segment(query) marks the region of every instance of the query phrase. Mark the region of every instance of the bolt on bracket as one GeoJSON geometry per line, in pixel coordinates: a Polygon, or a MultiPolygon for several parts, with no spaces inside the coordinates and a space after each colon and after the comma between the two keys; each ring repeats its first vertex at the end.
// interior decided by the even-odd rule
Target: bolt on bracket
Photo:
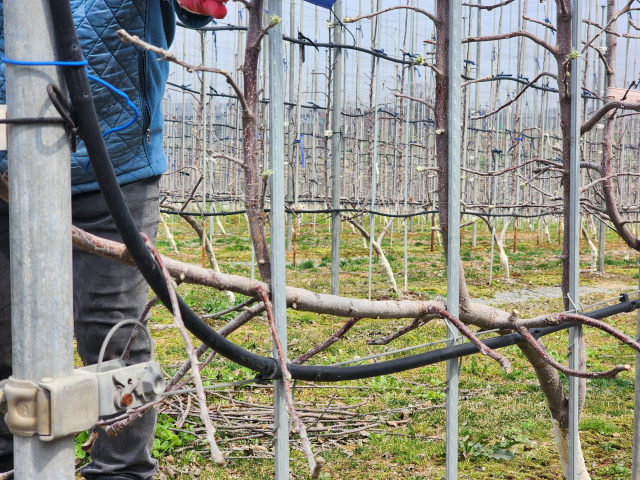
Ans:
{"type": "Polygon", "coordinates": [[[29,437],[37,434],[42,441],[50,441],[77,434],[94,426],[100,417],[114,414],[155,401],[164,390],[165,384],[160,365],[154,361],[128,366],[120,359],[103,362],[99,373],[96,365],[74,370],[73,375],[61,378],[43,378],[39,384],[26,380],[21,380],[11,377],[7,380],[0,382],[0,413],[5,414],[5,421],[10,431],[17,436],[29,437]]]}

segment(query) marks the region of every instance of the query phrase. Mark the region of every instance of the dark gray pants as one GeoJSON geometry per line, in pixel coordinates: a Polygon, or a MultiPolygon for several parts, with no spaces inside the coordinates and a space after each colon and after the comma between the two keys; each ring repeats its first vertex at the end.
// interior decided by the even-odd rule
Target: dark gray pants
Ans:
{"type": "MultiPolygon", "coordinates": [[[[139,272],[135,269],[88,253],[73,246],[73,271],[74,289],[73,308],[78,352],[85,365],[95,364],[104,338],[114,324],[124,319],[138,319],[148,298],[148,286],[139,272]]],[[[102,429],[98,429],[98,437],[91,451],[91,462],[81,470],[88,480],[131,480],[146,479],[157,472],[157,462],[151,455],[155,431],[156,413],[152,410],[114,438],[109,438],[102,429]]],[[[9,228],[8,205],[0,200],[0,380],[11,375],[11,310],[9,260],[9,228]]],[[[155,240],[159,219],[159,176],[124,185],[122,189],[134,219],[139,229],[155,240]]],[[[72,208],[73,224],[97,236],[122,242],[100,192],[73,195],[72,208]]],[[[130,336],[131,328],[123,327],[112,337],[104,359],[118,358],[130,336]]],[[[148,360],[150,351],[145,335],[138,335],[131,351],[129,365],[148,360]]],[[[0,456],[12,452],[12,438],[0,417],[0,456]]]]}

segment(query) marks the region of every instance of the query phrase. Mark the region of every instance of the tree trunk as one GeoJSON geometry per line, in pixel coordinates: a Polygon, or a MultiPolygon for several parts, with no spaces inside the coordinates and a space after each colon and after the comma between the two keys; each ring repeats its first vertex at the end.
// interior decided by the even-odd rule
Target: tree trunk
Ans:
{"type": "Polygon", "coordinates": [[[271,279],[271,265],[268,247],[266,242],[264,230],[265,221],[264,216],[264,204],[261,196],[262,174],[258,172],[258,162],[259,152],[257,139],[258,135],[258,128],[256,115],[258,100],[258,69],[260,49],[259,37],[263,29],[262,22],[264,0],[253,0],[248,8],[249,16],[247,35],[247,45],[242,69],[244,80],[244,95],[249,111],[245,111],[242,116],[243,130],[243,141],[245,188],[245,206],[249,222],[249,227],[259,270],[262,281],[270,283],[271,279]]]}
{"type": "MultiPolygon", "coordinates": [[[[553,428],[557,450],[558,450],[564,477],[568,479],[569,455],[569,432],[568,427],[562,427],[559,422],[554,419],[552,419],[553,428]]],[[[583,453],[579,442],[578,459],[578,472],[577,480],[590,480],[590,475],[586,467],[583,453]]]]}

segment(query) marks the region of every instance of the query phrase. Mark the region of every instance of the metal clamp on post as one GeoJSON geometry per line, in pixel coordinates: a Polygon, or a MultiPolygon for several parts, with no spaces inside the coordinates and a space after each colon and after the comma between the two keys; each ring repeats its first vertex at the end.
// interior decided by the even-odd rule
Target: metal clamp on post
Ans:
{"type": "Polygon", "coordinates": [[[28,437],[38,434],[43,441],[49,441],[75,434],[92,427],[98,421],[98,382],[96,377],[77,369],[72,376],[58,379],[44,378],[38,386],[33,382],[12,377],[0,384],[0,412],[5,413],[5,421],[9,429],[14,435],[28,437]]]}
{"type": "Polygon", "coordinates": [[[106,338],[97,364],[75,370],[72,376],[61,378],[43,378],[38,385],[30,381],[13,378],[0,382],[0,413],[5,414],[5,421],[10,431],[17,436],[30,437],[38,434],[41,441],[50,441],[77,434],[94,426],[100,417],[114,414],[155,401],[165,388],[165,383],[159,363],[153,360],[129,366],[121,359],[102,362],[108,341],[120,326],[135,323],[144,330],[152,346],[149,331],[140,322],[128,320],[121,322],[110,331],[106,338]]]}

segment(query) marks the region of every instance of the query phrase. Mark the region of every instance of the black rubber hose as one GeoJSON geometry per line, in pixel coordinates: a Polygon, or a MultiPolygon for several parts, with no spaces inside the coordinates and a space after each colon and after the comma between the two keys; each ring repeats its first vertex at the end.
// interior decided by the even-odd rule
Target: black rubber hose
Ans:
{"type": "MultiPolygon", "coordinates": [[[[166,307],[172,311],[167,284],[152,256],[146,247],[132,218],[118,182],[101,134],[87,76],[84,67],[65,67],[63,71],[70,97],[78,119],[81,136],[87,149],[100,188],[111,215],[123,241],[142,275],[166,307]]],[[[429,352],[367,365],[347,367],[288,365],[293,379],[329,382],[360,379],[395,373],[477,353],[477,347],[470,342],[429,352]]],[[[241,348],[215,332],[179,298],[180,310],[186,327],[198,338],[216,352],[238,364],[259,372],[266,378],[281,378],[281,371],[278,363],[273,358],[260,356],[241,348]]],[[[69,0],[49,0],[53,21],[58,61],[83,61],[82,51],[73,20],[69,0]]],[[[585,314],[593,318],[602,318],[618,313],[631,311],[638,308],[637,301],[625,301],[619,304],[585,314]]],[[[486,344],[493,349],[524,342],[523,337],[515,333],[486,340],[486,344]]],[[[559,326],[542,329],[532,329],[532,335],[539,337],[567,328],[574,324],[564,324],[559,326]]]]}
{"type": "MultiPolygon", "coordinates": [[[[320,367],[315,371],[308,366],[294,365],[288,365],[292,377],[299,380],[322,382],[329,382],[353,380],[396,373],[402,371],[421,367],[457,358],[479,353],[478,347],[471,342],[443,348],[419,354],[388,361],[352,367],[334,367],[328,366],[320,367]],[[371,374],[372,369],[376,374],[371,374]]],[[[626,301],[583,314],[594,319],[601,319],[621,313],[630,312],[640,307],[640,301],[626,301]]],[[[526,343],[523,337],[518,332],[488,339],[482,342],[493,350],[521,343],[526,343]]],[[[530,332],[536,339],[578,325],[578,323],[569,322],[560,325],[543,328],[530,329],[530,332]]]]}

